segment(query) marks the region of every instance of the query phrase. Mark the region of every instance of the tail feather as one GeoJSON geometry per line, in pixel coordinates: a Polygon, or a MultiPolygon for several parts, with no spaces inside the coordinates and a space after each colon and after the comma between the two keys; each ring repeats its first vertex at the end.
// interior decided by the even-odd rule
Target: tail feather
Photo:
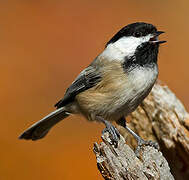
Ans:
{"type": "Polygon", "coordinates": [[[46,136],[46,135],[53,126],[65,118],[69,116],[69,113],[65,111],[64,107],[63,107],[61,108],[60,108],[47,115],[47,116],[42,119],[34,124],[25,131],[19,136],[19,139],[34,140],[32,141],[40,139],[46,136]]]}

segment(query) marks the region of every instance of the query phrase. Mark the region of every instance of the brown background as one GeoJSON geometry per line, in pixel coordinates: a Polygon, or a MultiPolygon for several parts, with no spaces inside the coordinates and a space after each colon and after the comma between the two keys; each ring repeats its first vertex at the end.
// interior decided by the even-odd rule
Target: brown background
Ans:
{"type": "Polygon", "coordinates": [[[189,25],[188,21],[189,1],[165,0],[154,1],[150,0],[145,0],[141,1],[135,0],[121,0],[117,1],[105,0],[97,0],[93,1],[81,0],[72,0],[66,1],[60,0],[44,1],[40,0],[36,1],[12,1],[0,2],[0,81],[1,85],[0,92],[1,123],[0,130],[0,179],[4,180],[21,179],[33,180],[34,179],[59,180],[82,179],[93,180],[102,179],[96,168],[95,157],[92,152],[93,142],[98,141],[103,125],[95,123],[89,123],[81,117],[70,117],[63,122],[56,126],[46,138],[38,142],[24,141],[17,140],[18,135],[27,127],[48,113],[53,110],[53,104],[63,96],[65,90],[80,71],[85,67],[103,50],[105,42],[107,42],[112,35],[122,27],[131,22],[142,21],[153,23],[161,30],[167,31],[160,38],[169,42],[160,48],[159,62],[160,72],[159,78],[169,85],[169,86],[189,109],[188,81],[189,73],[189,25]]]}

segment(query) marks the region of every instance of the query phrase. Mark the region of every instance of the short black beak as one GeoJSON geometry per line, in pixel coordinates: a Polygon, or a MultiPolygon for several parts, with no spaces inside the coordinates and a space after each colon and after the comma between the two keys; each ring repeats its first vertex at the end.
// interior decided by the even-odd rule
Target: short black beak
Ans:
{"type": "Polygon", "coordinates": [[[154,33],[156,35],[154,36],[159,36],[161,34],[166,33],[163,31],[158,31],[154,33]]]}
{"type": "Polygon", "coordinates": [[[161,44],[166,42],[168,41],[160,41],[158,40],[158,36],[166,32],[162,31],[157,31],[153,34],[155,35],[151,38],[150,38],[149,42],[156,44],[161,44]]]}

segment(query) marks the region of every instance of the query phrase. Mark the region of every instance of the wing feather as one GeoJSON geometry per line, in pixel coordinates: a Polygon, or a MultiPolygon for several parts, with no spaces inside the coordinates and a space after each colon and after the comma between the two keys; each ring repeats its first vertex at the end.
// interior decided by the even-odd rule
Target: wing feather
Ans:
{"type": "Polygon", "coordinates": [[[64,96],[64,98],[59,101],[55,104],[55,107],[58,108],[62,107],[69,103],[73,101],[76,95],[83,91],[93,87],[100,81],[101,77],[100,73],[95,67],[91,66],[89,66],[79,74],[79,75],[67,90],[64,96]]]}

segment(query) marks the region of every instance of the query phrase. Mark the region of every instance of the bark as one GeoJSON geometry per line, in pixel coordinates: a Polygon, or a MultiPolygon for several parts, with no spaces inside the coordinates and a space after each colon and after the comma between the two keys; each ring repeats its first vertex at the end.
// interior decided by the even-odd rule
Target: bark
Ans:
{"type": "Polygon", "coordinates": [[[160,146],[160,151],[158,151],[152,147],[146,146],[141,149],[140,154],[140,158],[137,158],[133,150],[137,146],[134,138],[127,133],[124,128],[117,126],[117,127],[124,138],[121,138],[119,142],[118,148],[113,147],[109,142],[108,134],[101,137],[103,141],[100,145],[96,144],[94,145],[94,149],[97,159],[97,165],[104,179],[154,179],[172,179],[185,180],[189,179],[189,115],[180,101],[168,87],[157,82],[149,95],[131,116],[127,121],[129,127],[146,140],[152,140],[158,142],[160,146]],[[127,143],[125,145],[125,138],[127,143]]]}

